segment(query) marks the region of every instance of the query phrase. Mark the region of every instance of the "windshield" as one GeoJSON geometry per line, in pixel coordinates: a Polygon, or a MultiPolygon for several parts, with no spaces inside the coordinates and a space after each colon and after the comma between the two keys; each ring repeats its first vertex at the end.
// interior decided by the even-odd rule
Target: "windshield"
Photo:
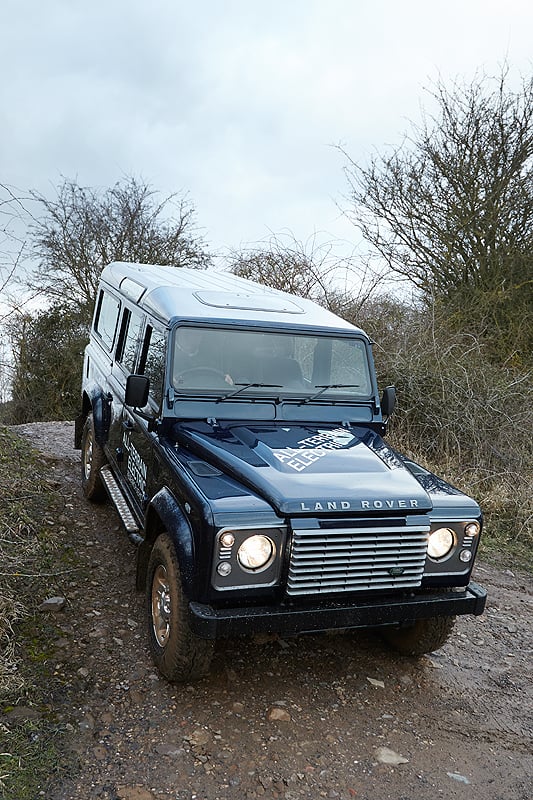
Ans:
{"type": "Polygon", "coordinates": [[[328,336],[243,330],[179,326],[174,332],[172,351],[172,386],[181,393],[212,392],[221,397],[294,396],[303,397],[305,401],[336,399],[364,399],[373,395],[365,342],[360,338],[337,335],[328,336]]]}

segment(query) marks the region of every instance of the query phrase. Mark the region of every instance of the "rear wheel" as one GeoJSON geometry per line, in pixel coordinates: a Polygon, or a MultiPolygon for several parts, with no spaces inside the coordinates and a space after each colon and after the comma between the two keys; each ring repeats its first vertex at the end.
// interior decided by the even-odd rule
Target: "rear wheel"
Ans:
{"type": "Polygon", "coordinates": [[[106,495],[105,489],[101,479],[100,472],[101,467],[105,465],[107,461],[103,448],[97,442],[95,437],[93,413],[87,416],[82,434],[81,449],[81,457],[82,487],[85,497],[94,501],[100,501],[104,499],[106,495]]]}
{"type": "Polygon", "coordinates": [[[408,627],[392,628],[383,628],[382,633],[383,637],[390,646],[402,655],[413,656],[418,656],[433,652],[444,645],[452,633],[455,623],[455,616],[449,617],[436,617],[418,620],[408,627]]]}
{"type": "Polygon", "coordinates": [[[153,659],[160,672],[171,682],[182,682],[193,681],[208,674],[214,647],[214,641],[202,639],[194,634],[189,627],[187,601],[182,589],[179,565],[174,545],[168,534],[162,533],[156,541],[152,550],[148,567],[147,593],[146,597],[150,647],[153,659]]]}

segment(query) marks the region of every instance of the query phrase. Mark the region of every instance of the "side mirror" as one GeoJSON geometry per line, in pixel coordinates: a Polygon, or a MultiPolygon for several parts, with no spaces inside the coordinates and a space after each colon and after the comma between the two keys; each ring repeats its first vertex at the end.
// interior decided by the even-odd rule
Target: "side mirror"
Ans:
{"type": "Polygon", "coordinates": [[[389,418],[392,414],[394,410],[396,401],[396,391],[394,386],[389,386],[384,388],[383,393],[381,400],[381,408],[383,416],[389,418]]]}
{"type": "Polygon", "coordinates": [[[126,382],[125,401],[125,405],[136,408],[142,408],[148,403],[149,387],[150,383],[148,377],[142,375],[130,374],[127,378],[126,382]]]}

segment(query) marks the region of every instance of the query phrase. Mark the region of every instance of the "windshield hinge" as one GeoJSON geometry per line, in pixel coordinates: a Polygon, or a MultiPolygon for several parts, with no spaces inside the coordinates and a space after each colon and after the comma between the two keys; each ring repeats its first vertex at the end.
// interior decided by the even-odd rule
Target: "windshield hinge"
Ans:
{"type": "Polygon", "coordinates": [[[175,394],[174,389],[173,387],[169,387],[167,391],[167,408],[172,409],[174,404],[175,398],[175,394]]]}

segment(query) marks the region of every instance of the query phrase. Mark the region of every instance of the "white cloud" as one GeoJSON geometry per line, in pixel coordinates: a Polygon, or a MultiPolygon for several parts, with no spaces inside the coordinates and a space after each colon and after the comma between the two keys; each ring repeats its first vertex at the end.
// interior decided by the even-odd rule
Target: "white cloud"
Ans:
{"type": "Polygon", "coordinates": [[[529,33],[532,29],[533,9],[529,3],[510,0],[504,6],[491,0],[449,1],[445,6],[414,0],[399,3],[377,0],[371,4],[349,0],[272,0],[267,4],[251,0],[196,0],[195,4],[168,0],[119,0],[86,4],[69,0],[4,0],[0,144],[0,182],[48,192],[62,174],[89,185],[110,185],[125,174],[138,174],[165,192],[187,189],[198,210],[198,218],[216,247],[258,239],[270,230],[292,229],[301,239],[322,228],[348,235],[332,200],[343,193],[342,159],[330,145],[342,141],[354,159],[366,158],[373,147],[399,140],[410,119],[417,119],[424,88],[440,76],[446,81],[462,76],[469,81],[476,70],[496,72],[506,59],[517,74],[531,70],[529,33]]]}

